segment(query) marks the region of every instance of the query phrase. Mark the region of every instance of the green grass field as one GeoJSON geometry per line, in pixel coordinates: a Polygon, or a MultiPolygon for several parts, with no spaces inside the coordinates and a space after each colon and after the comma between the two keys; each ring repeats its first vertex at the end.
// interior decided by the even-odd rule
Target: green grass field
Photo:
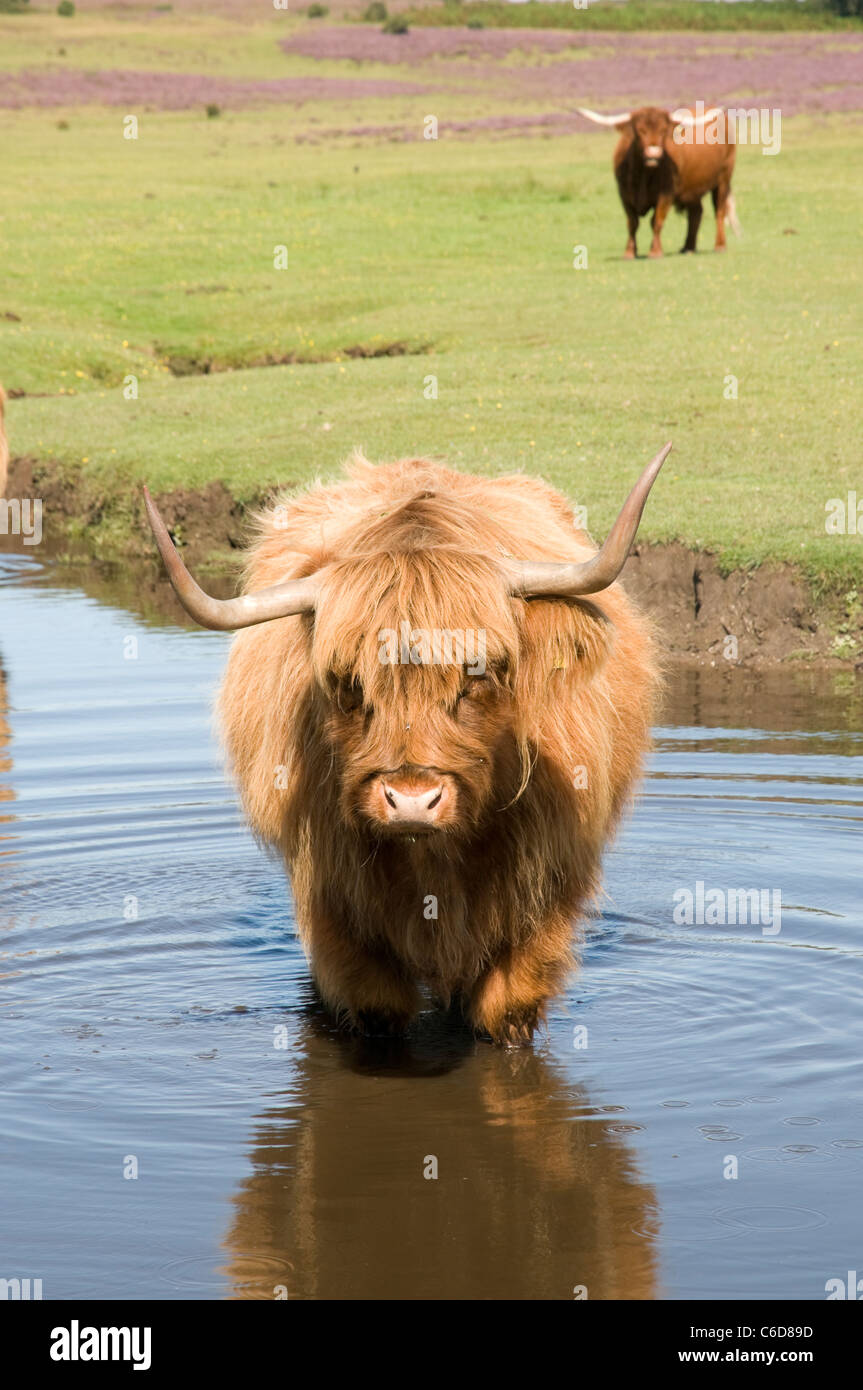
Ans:
{"type": "Polygon", "coordinates": [[[779,31],[821,29],[850,29],[860,24],[860,15],[841,15],[824,0],[737,0],[733,3],[696,3],[692,0],[627,0],[626,5],[609,0],[582,9],[568,3],[549,3],[545,0],[530,0],[516,4],[501,0],[446,0],[442,3],[407,8],[410,23],[422,25],[458,25],[470,23],[499,27],[567,28],[624,32],[697,30],[703,32],[779,31]]]}
{"type": "MultiPolygon", "coordinates": [[[[138,140],[123,139],[123,108],[3,111],[5,195],[0,210],[4,270],[0,292],[0,381],[26,396],[9,402],[8,423],[13,453],[48,460],[105,497],[103,543],[121,544],[143,479],[157,492],[222,480],[243,501],[270,485],[332,474],[355,444],[374,457],[426,452],[473,471],[538,471],[588,506],[590,528],[600,537],[642,464],[670,437],[676,446],[645,517],[644,535],[714,549],[728,566],[791,559],[823,587],[852,584],[860,575],[861,537],[825,534],[825,502],[856,488],[862,498],[859,194],[851,171],[859,160],[860,127],[845,119],[787,121],[778,157],[741,147],[735,189],[745,237],[714,256],[712,210],[705,211],[699,256],[623,262],[624,222],[610,168],[613,136],[460,139],[447,134],[446,121],[466,114],[462,104],[412,97],[221,113],[140,111],[138,140]],[[438,106],[440,139],[405,142],[320,135],[320,144],[295,143],[295,134],[397,119],[417,126],[438,106]],[[587,247],[587,268],[573,268],[575,246],[587,247]],[[287,247],[288,269],[273,267],[277,246],[287,247]],[[128,377],[137,377],[138,399],[123,395],[128,377]]],[[[33,17],[0,20],[0,51],[32,67],[79,21],[33,17]]],[[[227,20],[176,16],[140,26],[141,54],[161,44],[181,69],[195,70],[173,46],[173,33],[222,52],[227,20]]],[[[272,25],[237,38],[238,71],[265,77],[272,25]]],[[[75,31],[93,67],[111,59],[110,16],[100,14],[75,31]]],[[[665,232],[668,253],[682,245],[684,221],[673,214],[665,232]]],[[[308,60],[278,57],[278,72],[309,72],[308,60]]],[[[124,21],[122,41],[134,50],[135,23],[124,21]]]]}

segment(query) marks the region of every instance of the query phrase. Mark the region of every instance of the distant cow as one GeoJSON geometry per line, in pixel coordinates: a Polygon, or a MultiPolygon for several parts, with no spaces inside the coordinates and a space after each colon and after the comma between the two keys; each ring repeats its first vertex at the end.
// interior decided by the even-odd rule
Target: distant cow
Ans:
{"type": "Polygon", "coordinates": [[[537,479],[468,477],[426,460],[407,460],[377,468],[358,458],[346,479],[282,501],[260,517],[244,595],[221,601],[205,595],[186,570],[148,494],[148,515],[175,590],[186,610],[204,626],[237,630],[219,703],[223,733],[250,822],[260,839],[278,851],[291,873],[300,932],[324,1000],[349,1024],[366,1031],[401,1031],[422,1006],[421,984],[443,1003],[458,1002],[472,1027],[501,1043],[526,1042],[572,965],[572,927],[598,889],[600,856],[633,790],[648,741],[655,672],[649,626],[615,582],[629,551],[647,495],[670,445],[645,469],[600,551],[595,551],[562,497],[537,479]]]}
{"type": "Polygon", "coordinates": [[[650,257],[662,256],[661,232],[671,205],[688,214],[688,229],[682,252],[694,252],[702,214],[702,198],[710,191],[716,215],[715,251],[726,249],[725,226],[726,215],[736,235],[739,231],[730,185],[735,161],[736,146],[724,112],[717,106],[697,114],[687,107],[670,112],[658,107],[644,107],[627,114],[604,116],[580,107],[580,114],[600,125],[616,128],[622,134],[613,155],[613,166],[628,224],[626,258],[635,258],[638,220],[653,209],[650,257]],[[683,138],[674,139],[674,131],[680,127],[683,138]]]}

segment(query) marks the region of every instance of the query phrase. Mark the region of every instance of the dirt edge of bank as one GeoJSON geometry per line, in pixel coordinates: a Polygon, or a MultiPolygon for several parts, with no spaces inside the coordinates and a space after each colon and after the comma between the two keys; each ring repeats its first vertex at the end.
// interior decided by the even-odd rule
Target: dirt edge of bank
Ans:
{"type": "MultiPolygon", "coordinates": [[[[836,592],[816,596],[807,580],[786,563],[724,573],[715,555],[680,544],[639,543],[627,561],[624,586],[653,619],[670,660],[696,666],[771,666],[781,663],[826,666],[863,671],[863,595],[836,592]]],[[[153,547],[141,502],[85,485],[82,478],[28,458],[11,460],[7,496],[39,496],[54,526],[51,550],[56,558],[66,558],[62,540],[93,559],[115,565],[123,558],[153,562],[153,547]]],[[[158,495],[157,503],[187,562],[211,573],[237,574],[248,531],[248,512],[268,499],[268,490],[247,502],[239,502],[220,481],[212,481],[201,491],[177,490],[158,495]]],[[[174,612],[174,599],[156,574],[147,579],[141,574],[148,608],[162,608],[166,614],[174,612]]],[[[230,581],[218,587],[230,592],[230,581]]]]}

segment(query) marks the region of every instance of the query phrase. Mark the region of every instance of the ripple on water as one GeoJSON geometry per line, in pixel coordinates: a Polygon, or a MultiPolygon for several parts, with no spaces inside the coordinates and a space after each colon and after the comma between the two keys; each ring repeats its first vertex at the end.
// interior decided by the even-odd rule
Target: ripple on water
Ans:
{"type": "Polygon", "coordinates": [[[787,1231],[807,1229],[824,1225],[827,1220],[826,1214],[820,1211],[798,1208],[774,1206],[723,1208],[715,1213],[717,1220],[752,1230],[787,1231]]]}

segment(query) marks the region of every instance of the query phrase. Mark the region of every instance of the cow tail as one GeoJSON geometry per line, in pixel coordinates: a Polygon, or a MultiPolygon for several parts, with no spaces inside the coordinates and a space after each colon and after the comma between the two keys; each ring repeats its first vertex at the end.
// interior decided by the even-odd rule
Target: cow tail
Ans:
{"type": "Polygon", "coordinates": [[[735,199],[733,193],[729,192],[726,202],[726,215],[730,225],[736,237],[741,237],[742,233],[742,228],[737,216],[735,199]]]}

